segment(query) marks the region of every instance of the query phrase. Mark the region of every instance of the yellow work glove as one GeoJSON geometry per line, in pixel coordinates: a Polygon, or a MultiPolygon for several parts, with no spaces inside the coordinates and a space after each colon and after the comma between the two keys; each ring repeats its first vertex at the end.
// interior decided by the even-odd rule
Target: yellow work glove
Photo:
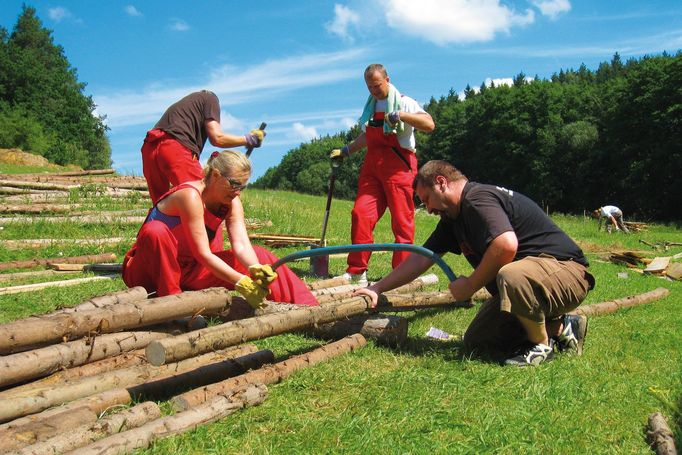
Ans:
{"type": "Polygon", "coordinates": [[[256,264],[249,267],[249,274],[256,284],[262,287],[266,287],[274,281],[278,276],[276,272],[272,268],[269,264],[262,265],[260,264],[256,264]]]}
{"type": "Polygon", "coordinates": [[[350,152],[348,146],[344,146],[340,149],[333,149],[329,156],[332,161],[333,162],[338,161],[336,162],[341,162],[344,158],[349,156],[350,152]]]}
{"type": "Polygon", "coordinates": [[[258,285],[248,276],[244,275],[235,285],[235,289],[242,295],[252,308],[258,309],[264,306],[263,302],[269,291],[268,289],[258,285]]]}
{"type": "Polygon", "coordinates": [[[256,148],[261,146],[263,140],[266,134],[265,131],[258,129],[252,129],[250,133],[245,136],[248,147],[256,148]]]}

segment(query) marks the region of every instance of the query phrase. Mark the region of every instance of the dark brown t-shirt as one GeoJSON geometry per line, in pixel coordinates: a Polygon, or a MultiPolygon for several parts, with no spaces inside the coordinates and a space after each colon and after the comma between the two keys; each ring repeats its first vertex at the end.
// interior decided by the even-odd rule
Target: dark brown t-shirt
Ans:
{"type": "Polygon", "coordinates": [[[220,122],[220,108],[218,98],[213,92],[203,90],[189,94],[169,107],[157,123],[154,128],[162,130],[176,138],[181,143],[195,154],[200,155],[208,136],[205,126],[205,121],[211,119],[220,122]]]}

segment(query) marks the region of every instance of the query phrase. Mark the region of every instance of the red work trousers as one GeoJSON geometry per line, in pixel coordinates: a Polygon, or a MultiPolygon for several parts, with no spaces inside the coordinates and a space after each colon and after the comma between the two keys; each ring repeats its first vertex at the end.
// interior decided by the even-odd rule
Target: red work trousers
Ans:
{"type": "Polygon", "coordinates": [[[184,146],[169,134],[158,129],[148,131],[141,150],[143,166],[143,173],[147,182],[153,206],[168,191],[171,186],[176,186],[182,183],[203,179],[203,171],[197,155],[184,146]]]}
{"type": "MultiPolygon", "coordinates": [[[[388,208],[391,214],[391,225],[396,243],[412,244],[414,240],[414,205],[412,184],[417,171],[417,161],[415,153],[401,147],[395,134],[384,135],[382,128],[368,126],[366,130],[367,152],[358,180],[358,192],[352,212],[351,239],[353,244],[374,244],[373,231],[378,221],[388,208]]],[[[371,252],[353,252],[348,255],[347,273],[358,274],[367,270],[371,252]]],[[[397,267],[410,253],[395,251],[392,258],[392,268],[397,267]]]]}
{"type": "MultiPolygon", "coordinates": [[[[144,224],[139,232],[136,244],[126,255],[123,266],[123,279],[128,287],[142,286],[150,293],[156,291],[158,296],[177,294],[183,291],[198,290],[214,287],[223,287],[233,290],[234,285],[216,277],[206,268],[194,260],[184,262],[178,261],[178,242],[165,223],[158,221],[151,221],[144,224]]],[[[313,306],[319,304],[306,285],[287,266],[282,266],[277,269],[278,278],[269,286],[270,290],[267,300],[313,306]]],[[[228,265],[239,272],[248,275],[248,269],[240,263],[232,251],[228,250],[214,253],[228,265]]],[[[254,248],[260,264],[273,264],[278,258],[267,250],[258,246],[254,248]]]]}

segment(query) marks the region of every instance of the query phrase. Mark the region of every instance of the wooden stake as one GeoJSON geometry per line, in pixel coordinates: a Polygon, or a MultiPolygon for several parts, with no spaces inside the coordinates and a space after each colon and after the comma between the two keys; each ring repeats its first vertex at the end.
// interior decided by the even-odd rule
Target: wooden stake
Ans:
{"type": "Polygon", "coordinates": [[[140,427],[111,436],[71,452],[72,455],[96,455],[125,454],[130,453],[137,449],[149,447],[154,441],[190,430],[202,425],[216,421],[245,407],[259,404],[263,402],[267,395],[267,388],[263,385],[251,385],[245,389],[229,395],[216,396],[213,400],[193,409],[170,416],[155,420],[140,427]]]}
{"type": "Polygon", "coordinates": [[[587,316],[593,316],[607,314],[615,312],[620,309],[632,307],[637,305],[649,303],[663,298],[669,295],[670,291],[665,288],[656,288],[658,289],[641,294],[595,304],[580,306],[570,314],[579,314],[587,316]]]}
{"type": "Polygon", "coordinates": [[[34,291],[54,287],[63,287],[77,285],[89,282],[115,279],[118,275],[104,275],[98,276],[72,279],[31,284],[5,287],[0,287],[0,296],[34,291]]]}
{"type": "Polygon", "coordinates": [[[149,344],[146,349],[146,355],[149,362],[153,365],[161,365],[171,361],[183,359],[215,349],[219,349],[252,340],[259,339],[291,331],[299,330],[315,324],[320,324],[334,321],[363,313],[370,307],[364,297],[358,297],[342,302],[332,303],[319,307],[301,307],[285,313],[269,314],[242,320],[233,321],[193,332],[189,334],[180,335],[168,340],[158,340],[149,344]]]}
{"type": "Polygon", "coordinates": [[[15,321],[0,326],[0,354],[6,354],[20,351],[23,346],[32,346],[38,344],[78,338],[93,333],[108,333],[152,325],[198,314],[209,311],[220,311],[230,304],[230,291],[223,288],[211,288],[206,290],[185,292],[180,294],[109,306],[99,309],[75,312],[68,314],[57,314],[49,317],[15,321]]]}
{"type": "MultiPolygon", "coordinates": [[[[144,402],[128,409],[107,416],[94,423],[88,423],[75,426],[67,426],[60,422],[61,432],[51,438],[43,440],[38,439],[36,443],[25,447],[16,453],[23,455],[52,455],[56,453],[63,453],[73,450],[110,435],[138,427],[161,417],[161,410],[155,402],[144,402]]],[[[13,451],[21,447],[12,447],[13,451]]]]}
{"type": "MultiPolygon", "coordinates": [[[[68,257],[48,259],[35,259],[19,261],[13,261],[0,263],[0,271],[15,268],[31,268],[40,266],[44,266],[52,262],[89,264],[87,263],[110,262],[116,260],[116,255],[113,253],[104,253],[102,254],[68,257]]],[[[3,239],[3,246],[5,241],[3,239]]]]}
{"type": "MultiPolygon", "coordinates": [[[[178,363],[155,367],[148,365],[142,365],[83,378],[75,382],[66,384],[58,388],[51,387],[29,391],[26,396],[14,396],[3,399],[0,403],[0,422],[5,422],[26,415],[39,412],[47,408],[104,392],[120,389],[126,391],[118,393],[128,395],[129,399],[126,403],[132,400],[131,392],[125,388],[134,386],[172,376],[184,371],[194,370],[211,362],[215,362],[215,353],[211,353],[184,360],[178,363]]],[[[258,368],[264,363],[272,360],[272,354],[267,351],[260,351],[256,353],[244,355],[236,362],[230,359],[221,361],[221,379],[239,374],[252,368],[258,368]]]]}
{"type": "Polygon", "coordinates": [[[186,410],[212,399],[214,397],[248,384],[273,384],[281,381],[300,369],[309,367],[345,353],[351,352],[365,346],[366,342],[365,338],[358,333],[338,341],[330,343],[307,353],[295,356],[281,362],[254,370],[242,375],[184,393],[173,398],[171,402],[175,410],[186,410]]]}

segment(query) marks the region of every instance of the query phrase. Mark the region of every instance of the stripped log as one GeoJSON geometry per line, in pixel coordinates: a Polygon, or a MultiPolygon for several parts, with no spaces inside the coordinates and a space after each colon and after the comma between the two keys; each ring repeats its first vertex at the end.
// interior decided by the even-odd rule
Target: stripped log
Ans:
{"type": "Polygon", "coordinates": [[[44,248],[49,246],[58,245],[72,245],[91,246],[112,245],[116,245],[121,243],[132,244],[134,239],[126,237],[114,237],[112,238],[101,238],[97,239],[93,238],[77,239],[31,239],[9,240],[3,240],[3,246],[7,249],[44,248]]]}
{"type": "Polygon", "coordinates": [[[137,428],[113,435],[71,452],[72,455],[94,455],[127,454],[137,449],[149,447],[154,441],[177,434],[182,433],[203,425],[216,421],[245,407],[259,404],[263,402],[267,395],[267,388],[263,385],[251,385],[245,389],[218,396],[208,402],[189,410],[170,416],[155,420],[137,428]]]}
{"type": "Polygon", "coordinates": [[[648,303],[661,299],[669,295],[670,291],[665,288],[656,288],[658,289],[641,294],[595,304],[580,306],[570,314],[578,314],[588,316],[593,316],[607,314],[615,312],[621,309],[648,303]]]}
{"type": "Polygon", "coordinates": [[[48,183],[32,182],[16,180],[10,180],[2,179],[0,182],[0,186],[13,188],[26,189],[49,190],[70,191],[72,187],[73,189],[79,185],[68,185],[48,183]]]}
{"type": "MultiPolygon", "coordinates": [[[[352,285],[341,286],[319,290],[314,292],[314,294],[320,303],[345,299],[351,297],[356,290],[365,286],[356,285],[352,285]]],[[[392,290],[391,293],[398,294],[402,294],[409,293],[422,288],[422,287],[438,283],[438,277],[434,274],[429,274],[417,278],[411,282],[392,290]]]]}
{"type": "Polygon", "coordinates": [[[69,419],[74,415],[78,416],[75,422],[84,423],[88,421],[96,421],[99,414],[113,406],[126,405],[131,402],[130,396],[126,390],[120,388],[97,394],[93,396],[74,401],[63,406],[50,409],[36,414],[18,418],[0,425],[0,447],[3,447],[3,442],[10,439],[19,437],[22,433],[31,432],[49,434],[46,438],[56,434],[55,429],[61,420],[69,419]],[[85,412],[83,408],[90,413],[85,412]],[[87,417],[91,415],[92,419],[87,417]]]}
{"type": "Polygon", "coordinates": [[[378,313],[376,314],[355,316],[348,319],[312,327],[305,332],[316,337],[328,340],[337,340],[358,333],[362,335],[367,339],[374,339],[377,343],[391,347],[397,347],[402,345],[407,341],[408,327],[408,322],[405,318],[394,315],[386,315],[378,313]]]}
{"type": "MultiPolygon", "coordinates": [[[[67,213],[81,207],[81,204],[56,204],[53,203],[49,204],[33,204],[29,205],[23,204],[18,204],[10,205],[0,204],[0,214],[30,214],[53,213],[67,213]]],[[[22,219],[18,217],[15,219],[22,219]]]]}
{"type": "Polygon", "coordinates": [[[0,354],[17,352],[23,346],[30,346],[42,343],[60,341],[64,339],[75,339],[93,333],[108,333],[156,324],[199,314],[205,311],[220,311],[230,304],[229,291],[223,288],[212,288],[204,290],[183,292],[184,293],[129,303],[109,306],[104,308],[66,314],[57,314],[48,318],[35,318],[25,321],[16,321],[0,326],[0,354]]]}
{"type": "Polygon", "coordinates": [[[52,263],[48,266],[54,270],[63,272],[68,271],[94,272],[97,273],[121,273],[122,269],[122,263],[111,263],[89,264],[78,264],[56,263],[52,263]]]}
{"type": "Polygon", "coordinates": [[[658,455],[677,455],[673,434],[669,427],[665,418],[661,413],[656,412],[649,415],[648,422],[647,439],[653,451],[658,455]]]}
{"type": "Polygon", "coordinates": [[[313,291],[325,288],[333,287],[343,285],[350,284],[350,281],[346,279],[341,276],[328,279],[320,280],[307,284],[308,288],[313,291]]]}
{"type": "Polygon", "coordinates": [[[34,350],[4,356],[0,356],[0,387],[18,383],[48,375],[60,369],[82,365],[133,350],[145,348],[151,341],[170,336],[166,333],[146,331],[148,332],[126,332],[102,335],[91,339],[85,339],[49,346],[34,350]]]}
{"type": "Polygon", "coordinates": [[[124,216],[113,214],[99,214],[95,215],[82,215],[60,216],[31,217],[21,216],[8,217],[0,218],[0,225],[18,224],[25,223],[67,223],[90,224],[112,223],[141,225],[147,217],[143,216],[124,216]]]}
{"type": "Polygon", "coordinates": [[[15,273],[0,274],[0,282],[9,281],[14,281],[23,279],[28,278],[40,278],[60,276],[60,277],[69,276],[80,273],[76,271],[68,271],[46,270],[36,270],[38,271],[14,272],[15,273]]]}
{"type": "Polygon", "coordinates": [[[149,344],[146,349],[146,355],[149,362],[153,365],[161,365],[167,362],[183,359],[212,350],[222,348],[252,340],[259,339],[291,331],[303,329],[315,324],[321,324],[342,319],[362,313],[369,308],[369,304],[365,297],[357,297],[347,301],[331,303],[324,306],[298,308],[285,313],[268,314],[247,319],[228,322],[220,325],[211,327],[188,334],[180,335],[167,340],[158,340],[149,344]]]}
{"type": "MultiPolygon", "coordinates": [[[[94,423],[81,424],[75,427],[62,426],[62,432],[47,440],[38,440],[34,444],[24,447],[16,453],[20,455],[52,455],[56,453],[64,453],[78,448],[113,434],[139,427],[151,421],[161,417],[161,410],[155,402],[144,402],[128,409],[107,416],[94,423]]],[[[15,450],[20,447],[11,448],[15,450]]]]}
{"type": "Polygon", "coordinates": [[[172,398],[171,402],[175,410],[186,410],[212,399],[229,391],[243,386],[247,384],[271,384],[280,382],[298,370],[312,366],[345,353],[351,352],[365,346],[367,341],[361,334],[355,334],[338,341],[330,343],[307,353],[295,356],[272,365],[268,365],[256,370],[251,371],[245,374],[187,392],[172,398]]]}
{"type": "MultiPolygon", "coordinates": [[[[180,361],[176,363],[157,367],[146,365],[128,368],[84,378],[75,382],[66,384],[58,388],[51,387],[29,391],[28,396],[14,396],[3,399],[0,403],[0,422],[4,422],[47,409],[47,408],[104,392],[121,389],[128,395],[129,399],[126,403],[132,401],[132,396],[126,388],[177,374],[183,371],[194,370],[215,360],[216,354],[212,353],[180,361]]],[[[243,355],[236,362],[230,359],[220,361],[223,365],[221,378],[242,374],[252,368],[258,368],[272,359],[272,353],[268,351],[259,351],[255,353],[243,355]]]]}
{"type": "Polygon", "coordinates": [[[103,308],[112,305],[129,303],[146,300],[148,295],[146,289],[141,286],[136,286],[134,287],[111,293],[106,294],[101,296],[97,296],[85,301],[80,304],[73,307],[63,308],[58,312],[67,313],[103,308]]]}
{"type": "Polygon", "coordinates": [[[103,275],[97,276],[71,279],[67,280],[53,281],[38,283],[5,287],[0,287],[0,296],[35,291],[55,287],[64,287],[83,284],[84,283],[96,281],[109,280],[116,278],[118,275],[103,275]]]}
{"type": "MultiPolygon", "coordinates": [[[[100,254],[48,259],[36,259],[16,261],[12,261],[0,263],[0,270],[28,268],[43,266],[45,266],[52,262],[69,263],[78,263],[83,264],[115,261],[117,256],[113,253],[104,253],[100,254]]],[[[3,240],[3,246],[7,241],[8,240],[3,240]]]]}
{"type": "Polygon", "coordinates": [[[61,191],[35,191],[27,192],[29,191],[13,188],[0,188],[0,194],[10,194],[2,199],[4,202],[9,204],[14,203],[28,203],[32,202],[39,203],[64,203],[68,202],[69,194],[61,191]]]}
{"type": "Polygon", "coordinates": [[[75,177],[79,176],[102,175],[106,175],[115,174],[115,169],[93,169],[95,170],[90,170],[72,171],[56,173],[49,174],[50,177],[75,177]]]}

